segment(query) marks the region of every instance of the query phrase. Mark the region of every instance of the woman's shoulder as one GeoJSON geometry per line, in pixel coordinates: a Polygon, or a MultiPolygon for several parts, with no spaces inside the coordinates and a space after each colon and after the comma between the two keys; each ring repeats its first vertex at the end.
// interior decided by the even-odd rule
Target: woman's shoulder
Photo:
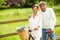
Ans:
{"type": "Polygon", "coordinates": [[[28,19],[32,17],[32,15],[31,13],[28,17],[28,19]]]}

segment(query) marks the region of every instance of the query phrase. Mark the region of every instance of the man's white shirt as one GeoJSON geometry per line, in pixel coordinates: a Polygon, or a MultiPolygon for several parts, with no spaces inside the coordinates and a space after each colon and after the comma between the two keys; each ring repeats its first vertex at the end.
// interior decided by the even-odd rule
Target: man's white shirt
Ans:
{"type": "Polygon", "coordinates": [[[54,30],[54,29],[56,22],[56,17],[54,12],[52,8],[46,8],[46,11],[44,12],[40,11],[38,12],[39,14],[37,15],[42,15],[42,28],[46,29],[50,29],[54,30]]]}

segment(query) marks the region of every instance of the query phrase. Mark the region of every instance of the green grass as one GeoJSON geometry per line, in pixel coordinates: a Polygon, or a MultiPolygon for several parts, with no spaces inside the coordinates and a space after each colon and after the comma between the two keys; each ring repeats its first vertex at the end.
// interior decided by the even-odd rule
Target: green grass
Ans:
{"type": "Polygon", "coordinates": [[[28,22],[26,21],[27,22],[23,22],[13,23],[0,25],[0,34],[6,34],[14,32],[16,32],[16,28],[22,26],[27,26],[28,22]]]}
{"type": "Polygon", "coordinates": [[[57,25],[60,24],[60,16],[58,17],[56,17],[56,23],[57,25]]]}
{"type": "MultiPolygon", "coordinates": [[[[6,34],[14,32],[16,32],[16,28],[18,27],[25,26],[29,23],[26,21],[27,22],[23,22],[13,23],[0,25],[0,34],[6,34]]],[[[12,36],[3,38],[0,38],[0,40],[20,40],[19,36],[17,35],[12,36]]]]}
{"type": "Polygon", "coordinates": [[[8,37],[2,38],[0,38],[0,40],[20,40],[19,36],[17,35],[8,37]]]}
{"type": "Polygon", "coordinates": [[[33,13],[32,12],[31,8],[22,8],[16,9],[12,8],[10,9],[0,10],[0,21],[4,21],[9,20],[19,19],[28,18],[29,14],[33,13]]]}
{"type": "MultiPolygon", "coordinates": [[[[13,9],[12,8],[10,9],[0,10],[0,21],[4,21],[17,19],[23,19],[28,18],[28,17],[32,12],[31,8],[25,8],[13,9]]],[[[0,34],[6,34],[14,32],[16,32],[16,28],[21,26],[25,26],[29,23],[27,21],[25,22],[19,22],[15,23],[5,24],[0,25],[0,34]]],[[[0,40],[19,40],[20,39],[18,35],[14,35],[16,36],[4,37],[6,38],[0,38],[0,40]]],[[[56,27],[55,30],[56,35],[60,35],[60,28],[59,30],[60,27],[56,27]]],[[[60,24],[60,16],[58,16],[56,17],[57,19],[57,23],[55,24],[60,24]]],[[[55,8],[56,15],[59,14],[60,15],[59,12],[60,14],[60,11],[57,10],[60,10],[60,9],[58,9],[56,10],[55,8]]]]}
{"type": "MultiPolygon", "coordinates": [[[[8,37],[2,38],[0,38],[0,40],[20,40],[19,36],[17,35],[8,37]]],[[[60,35],[60,27],[56,27],[55,29],[55,33],[56,35],[60,35]]],[[[14,29],[12,28],[6,27],[12,30],[13,29],[14,31],[17,26],[19,26],[19,24],[16,24],[18,25],[14,27],[14,29]]],[[[7,30],[9,29],[5,30],[6,32],[4,33],[9,32],[7,30]]],[[[21,25],[23,25],[22,23],[21,25]]],[[[10,32],[11,32],[11,31],[10,30],[10,32]]]]}
{"type": "Polygon", "coordinates": [[[60,35],[60,26],[55,28],[55,33],[56,35],[60,35]]]}
{"type": "MultiPolygon", "coordinates": [[[[29,14],[33,13],[32,12],[31,8],[21,8],[17,9],[11,8],[10,9],[0,10],[0,21],[5,21],[10,20],[19,19],[28,18],[29,14]]],[[[59,14],[60,14],[60,8],[54,8],[56,15],[59,14]]]]}

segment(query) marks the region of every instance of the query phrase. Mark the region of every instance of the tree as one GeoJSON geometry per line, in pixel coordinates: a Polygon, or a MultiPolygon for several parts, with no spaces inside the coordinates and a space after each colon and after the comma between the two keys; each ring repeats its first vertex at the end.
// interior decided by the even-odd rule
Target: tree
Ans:
{"type": "Polygon", "coordinates": [[[52,6],[60,4],[60,0],[45,0],[48,5],[48,6],[52,6]]]}
{"type": "Polygon", "coordinates": [[[55,5],[56,5],[60,4],[60,0],[55,0],[55,5]]]}

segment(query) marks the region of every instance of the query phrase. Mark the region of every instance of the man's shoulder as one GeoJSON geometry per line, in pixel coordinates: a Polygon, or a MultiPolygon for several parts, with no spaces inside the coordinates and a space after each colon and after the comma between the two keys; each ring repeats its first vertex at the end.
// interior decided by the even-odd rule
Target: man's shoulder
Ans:
{"type": "Polygon", "coordinates": [[[52,8],[47,8],[48,11],[49,9],[49,11],[54,9],[52,8]]]}

